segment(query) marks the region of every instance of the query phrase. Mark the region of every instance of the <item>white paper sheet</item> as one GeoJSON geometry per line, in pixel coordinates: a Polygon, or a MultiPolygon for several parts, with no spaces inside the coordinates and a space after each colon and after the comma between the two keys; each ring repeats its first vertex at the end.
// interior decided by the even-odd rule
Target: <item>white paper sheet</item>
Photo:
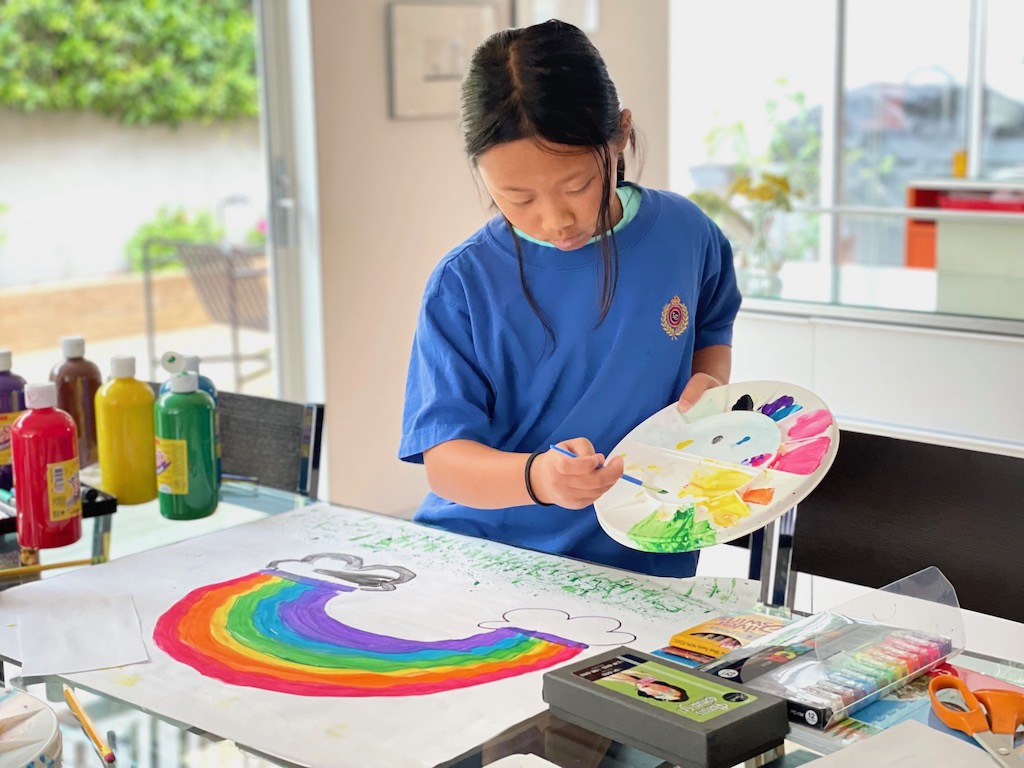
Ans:
{"type": "MultiPolygon", "coordinates": [[[[678,579],[647,577],[452,534],[388,517],[323,505],[313,506],[0,593],[0,615],[57,597],[134,594],[151,662],[119,670],[103,670],[73,675],[71,681],[263,753],[305,766],[408,768],[436,765],[466,752],[546,709],[541,694],[543,670],[431,693],[404,695],[400,684],[380,695],[306,695],[226,682],[202,673],[159,648],[153,634],[162,616],[191,595],[208,594],[219,584],[232,596],[235,585],[285,570],[315,585],[323,572],[345,570],[337,557],[322,559],[322,553],[346,554],[362,560],[361,579],[406,568],[415,578],[399,580],[391,591],[340,591],[318,609],[306,613],[310,626],[337,628],[372,639],[371,650],[393,640],[417,647],[498,632],[530,622],[539,637],[554,635],[584,645],[573,660],[625,644],[647,652],[662,647],[674,633],[727,610],[748,609],[758,597],[755,583],[733,579],[678,579]]],[[[0,619],[0,654],[20,658],[12,631],[0,619]]],[[[458,670],[475,675],[475,663],[458,670]]],[[[259,662],[275,663],[269,655],[260,655],[259,662]]]]}
{"type": "Polygon", "coordinates": [[[64,674],[125,666],[149,660],[143,639],[138,615],[131,595],[81,596],[67,597],[55,596],[18,607],[17,627],[22,656],[22,674],[27,677],[64,674]]]}
{"type": "Polygon", "coordinates": [[[969,744],[917,721],[906,721],[859,742],[852,746],[815,761],[813,765],[817,768],[862,768],[935,768],[940,765],[955,768],[992,768],[997,764],[983,749],[969,744]]]}

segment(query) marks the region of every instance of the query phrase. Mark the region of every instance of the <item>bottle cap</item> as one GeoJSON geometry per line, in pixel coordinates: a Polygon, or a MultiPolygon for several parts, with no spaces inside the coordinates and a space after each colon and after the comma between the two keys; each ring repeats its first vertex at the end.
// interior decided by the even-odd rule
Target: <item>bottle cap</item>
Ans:
{"type": "Polygon", "coordinates": [[[161,367],[167,372],[171,374],[181,373],[187,370],[186,365],[186,357],[174,351],[167,351],[161,357],[161,367]]]}
{"type": "Polygon", "coordinates": [[[170,388],[173,393],[184,393],[195,392],[198,387],[198,374],[186,372],[177,374],[170,378],[170,388]]]}
{"type": "Polygon", "coordinates": [[[197,355],[189,355],[184,357],[185,363],[184,371],[186,371],[198,373],[200,369],[200,357],[197,355]]]}
{"type": "Polygon", "coordinates": [[[69,336],[61,338],[61,348],[64,356],[69,359],[76,358],[80,358],[84,356],[85,345],[84,338],[80,336],[69,336]]]}
{"type": "Polygon", "coordinates": [[[7,372],[11,370],[12,356],[11,351],[6,349],[0,349],[0,372],[7,372]]]}
{"type": "Polygon", "coordinates": [[[48,383],[32,383],[25,386],[24,393],[26,406],[31,409],[46,408],[51,408],[56,406],[57,400],[57,389],[54,383],[46,382],[48,383]]]}
{"type": "Polygon", "coordinates": [[[111,358],[111,378],[134,378],[136,370],[136,360],[134,356],[130,355],[116,355],[111,358]]]}

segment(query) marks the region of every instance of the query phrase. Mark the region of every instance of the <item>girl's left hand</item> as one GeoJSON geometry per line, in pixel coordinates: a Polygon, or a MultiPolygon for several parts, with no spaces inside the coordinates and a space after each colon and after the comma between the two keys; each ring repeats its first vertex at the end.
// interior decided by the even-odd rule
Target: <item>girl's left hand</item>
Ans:
{"type": "Polygon", "coordinates": [[[690,409],[708,389],[722,385],[722,383],[712,375],[702,372],[697,372],[692,375],[681,394],[677,404],[678,409],[684,412],[690,409]]]}

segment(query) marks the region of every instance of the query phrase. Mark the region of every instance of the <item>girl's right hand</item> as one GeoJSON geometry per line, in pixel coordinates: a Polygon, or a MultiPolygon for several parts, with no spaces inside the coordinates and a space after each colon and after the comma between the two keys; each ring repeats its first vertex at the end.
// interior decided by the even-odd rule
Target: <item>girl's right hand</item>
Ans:
{"type": "Polygon", "coordinates": [[[531,467],[531,485],[535,494],[541,501],[555,504],[568,509],[581,509],[592,504],[621,478],[624,467],[622,456],[615,456],[606,463],[603,454],[595,453],[593,445],[588,439],[580,437],[560,442],[558,446],[576,454],[575,458],[550,450],[537,456],[531,467]]]}

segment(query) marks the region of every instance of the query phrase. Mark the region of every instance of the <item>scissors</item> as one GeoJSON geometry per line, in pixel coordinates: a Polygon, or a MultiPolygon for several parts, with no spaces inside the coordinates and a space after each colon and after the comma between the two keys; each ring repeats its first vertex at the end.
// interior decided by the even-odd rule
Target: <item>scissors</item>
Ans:
{"type": "Polygon", "coordinates": [[[962,680],[952,675],[944,674],[932,678],[929,684],[929,693],[933,709],[938,717],[946,726],[972,736],[1000,765],[1006,768],[1023,768],[1024,762],[1014,752],[1014,735],[1020,725],[1024,723],[1024,694],[1005,690],[980,690],[972,692],[962,680]],[[940,700],[937,694],[946,689],[955,689],[964,703],[949,701],[947,696],[940,700]]]}

